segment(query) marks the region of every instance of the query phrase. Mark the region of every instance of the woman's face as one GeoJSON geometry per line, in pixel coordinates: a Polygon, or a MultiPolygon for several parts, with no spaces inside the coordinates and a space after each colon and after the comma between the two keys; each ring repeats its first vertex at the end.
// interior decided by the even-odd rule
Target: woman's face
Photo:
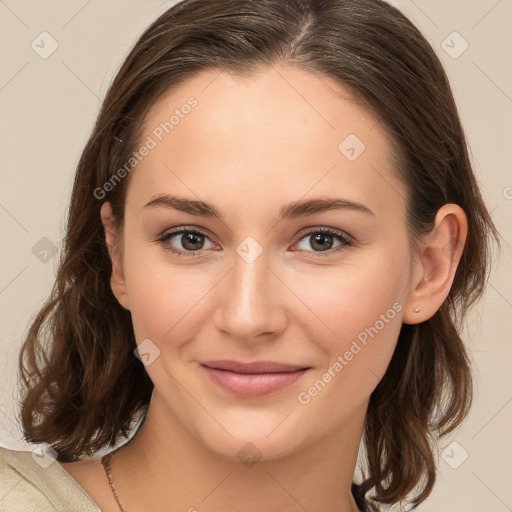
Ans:
{"type": "Polygon", "coordinates": [[[127,194],[121,265],[114,276],[116,295],[132,315],[135,334],[152,380],[162,418],[174,419],[206,447],[230,459],[249,441],[254,444],[263,457],[274,458],[341,432],[354,417],[363,417],[369,396],[385,372],[397,342],[414,267],[406,224],[406,188],[396,175],[383,125],[349,98],[347,91],[331,79],[292,67],[279,66],[242,79],[220,71],[206,71],[183,83],[154,105],[145,120],[138,153],[127,194]],[[249,362],[271,361],[310,369],[286,375],[245,376],[223,370],[206,370],[204,363],[222,360],[249,362]],[[194,233],[173,233],[183,229],[194,233]],[[287,385],[272,388],[276,382],[287,385]]]}

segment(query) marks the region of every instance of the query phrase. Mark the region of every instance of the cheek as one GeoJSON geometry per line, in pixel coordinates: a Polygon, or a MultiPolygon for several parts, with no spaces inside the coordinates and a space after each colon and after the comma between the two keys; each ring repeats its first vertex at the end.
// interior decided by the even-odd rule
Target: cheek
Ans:
{"type": "Polygon", "coordinates": [[[403,304],[407,292],[408,274],[402,270],[408,268],[407,251],[400,254],[382,250],[375,257],[360,258],[357,264],[349,264],[323,277],[320,271],[315,281],[301,277],[300,286],[307,294],[307,304],[316,317],[312,320],[311,312],[304,316],[301,325],[323,354],[323,364],[311,379],[304,391],[303,399],[298,402],[305,404],[321,393],[323,398],[318,400],[318,405],[341,401],[346,405],[339,411],[345,411],[358,405],[369,396],[384,374],[393,354],[402,324],[403,304]]]}
{"type": "MultiPolygon", "coordinates": [[[[325,418],[325,428],[333,428],[348,419],[352,413],[367,400],[386,372],[394,351],[402,324],[402,304],[390,290],[385,288],[381,282],[381,289],[375,288],[360,295],[356,293],[360,288],[345,287],[337,291],[341,300],[335,306],[332,299],[325,304],[330,308],[330,314],[326,318],[335,334],[328,332],[324,337],[309,331],[323,355],[323,363],[302,386],[297,395],[297,401],[304,409],[311,428],[315,428],[315,418],[325,418]]],[[[303,328],[308,329],[306,322],[303,328]]]]}
{"type": "Polygon", "coordinates": [[[385,316],[386,325],[397,319],[400,324],[402,304],[406,296],[408,275],[403,269],[408,268],[407,255],[394,254],[390,252],[380,251],[369,255],[355,256],[338,268],[318,268],[314,274],[297,272],[295,278],[298,293],[308,308],[307,323],[312,325],[312,313],[315,317],[314,326],[318,333],[323,333],[327,348],[340,343],[342,348],[344,343],[356,337],[361,332],[377,323],[381,327],[381,315],[385,316]]]}
{"type": "Polygon", "coordinates": [[[135,334],[137,341],[147,338],[153,339],[158,345],[158,340],[173,339],[173,331],[180,333],[179,339],[189,339],[200,324],[197,314],[204,314],[204,302],[215,283],[211,273],[195,270],[193,265],[182,265],[172,264],[168,255],[162,250],[153,248],[145,249],[135,245],[131,247],[126,243],[125,276],[135,334]]]}
{"type": "Polygon", "coordinates": [[[319,420],[323,421],[325,430],[334,429],[346,421],[367,401],[386,372],[395,348],[401,325],[398,314],[386,324],[384,320],[363,329],[357,336],[344,338],[331,347],[328,363],[317,371],[300,389],[296,398],[307,426],[311,429],[317,428],[319,420]]]}

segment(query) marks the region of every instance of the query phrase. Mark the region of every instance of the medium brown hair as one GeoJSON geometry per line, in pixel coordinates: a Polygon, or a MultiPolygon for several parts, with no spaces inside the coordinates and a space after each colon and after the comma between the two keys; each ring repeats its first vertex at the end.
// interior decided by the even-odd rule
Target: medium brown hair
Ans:
{"type": "Polygon", "coordinates": [[[464,209],[468,220],[468,238],[448,297],[433,317],[417,325],[403,325],[391,363],[370,398],[364,430],[364,480],[351,488],[360,507],[374,507],[365,497],[373,488],[373,504],[394,504],[406,499],[416,506],[430,494],[437,475],[432,442],[438,437],[454,430],[468,414],[472,398],[472,382],[469,358],[459,332],[469,306],[481,296],[489,271],[490,241],[499,237],[480,195],[468,154],[464,133],[446,74],[436,54],[422,34],[401,12],[381,0],[185,0],[166,11],[145,31],[130,52],[111,85],[77,167],[60,264],[51,296],[32,322],[19,357],[22,389],[21,418],[26,441],[50,444],[58,453],[60,461],[70,461],[103,448],[111,447],[130,431],[134,418],[147,409],[153,385],[140,361],[134,356],[135,342],[130,313],[121,307],[110,290],[111,263],[99,214],[102,202],[110,200],[118,229],[123,225],[126,190],[131,178],[127,176],[99,201],[96,193],[129,159],[136,146],[147,110],[166,92],[201,71],[216,69],[233,73],[246,73],[283,62],[337,80],[381,120],[399,156],[397,170],[408,189],[407,218],[413,240],[432,229],[436,212],[445,203],[456,203],[464,209]]]}

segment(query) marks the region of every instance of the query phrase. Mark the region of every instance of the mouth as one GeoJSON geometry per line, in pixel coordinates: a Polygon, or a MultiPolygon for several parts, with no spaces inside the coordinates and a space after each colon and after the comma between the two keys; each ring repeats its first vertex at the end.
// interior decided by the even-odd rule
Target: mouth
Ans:
{"type": "Polygon", "coordinates": [[[312,367],[267,361],[245,363],[228,360],[221,361],[208,361],[201,364],[211,380],[224,390],[242,397],[253,398],[267,395],[278,391],[294,383],[307,373],[312,367]]]}

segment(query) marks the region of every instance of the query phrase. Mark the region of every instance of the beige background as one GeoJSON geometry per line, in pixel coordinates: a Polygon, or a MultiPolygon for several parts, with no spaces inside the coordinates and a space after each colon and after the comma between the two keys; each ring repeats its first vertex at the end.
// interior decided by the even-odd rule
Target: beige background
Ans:
{"type": "MultiPolygon", "coordinates": [[[[19,446],[19,434],[14,411],[17,354],[29,319],[46,297],[53,283],[74,169],[109,83],[121,61],[142,30],[173,2],[149,0],[80,0],[50,1],[0,0],[0,13],[2,64],[0,83],[1,127],[1,167],[0,218],[2,249],[0,266],[1,348],[1,375],[0,444],[12,447],[19,446]],[[56,40],[58,47],[49,57],[43,58],[30,47],[40,41],[44,30],[56,40]]],[[[506,240],[500,259],[493,272],[485,297],[471,315],[467,338],[477,370],[476,400],[470,416],[463,428],[440,446],[438,482],[432,495],[418,510],[422,512],[498,512],[512,510],[512,394],[510,329],[512,312],[511,264],[512,182],[510,147],[512,140],[512,64],[510,54],[512,46],[512,0],[399,0],[393,2],[423,31],[440,56],[448,72],[467,134],[475,167],[487,203],[497,225],[506,240]]],[[[50,39],[46,39],[45,49],[50,49],[50,39]]]]}

